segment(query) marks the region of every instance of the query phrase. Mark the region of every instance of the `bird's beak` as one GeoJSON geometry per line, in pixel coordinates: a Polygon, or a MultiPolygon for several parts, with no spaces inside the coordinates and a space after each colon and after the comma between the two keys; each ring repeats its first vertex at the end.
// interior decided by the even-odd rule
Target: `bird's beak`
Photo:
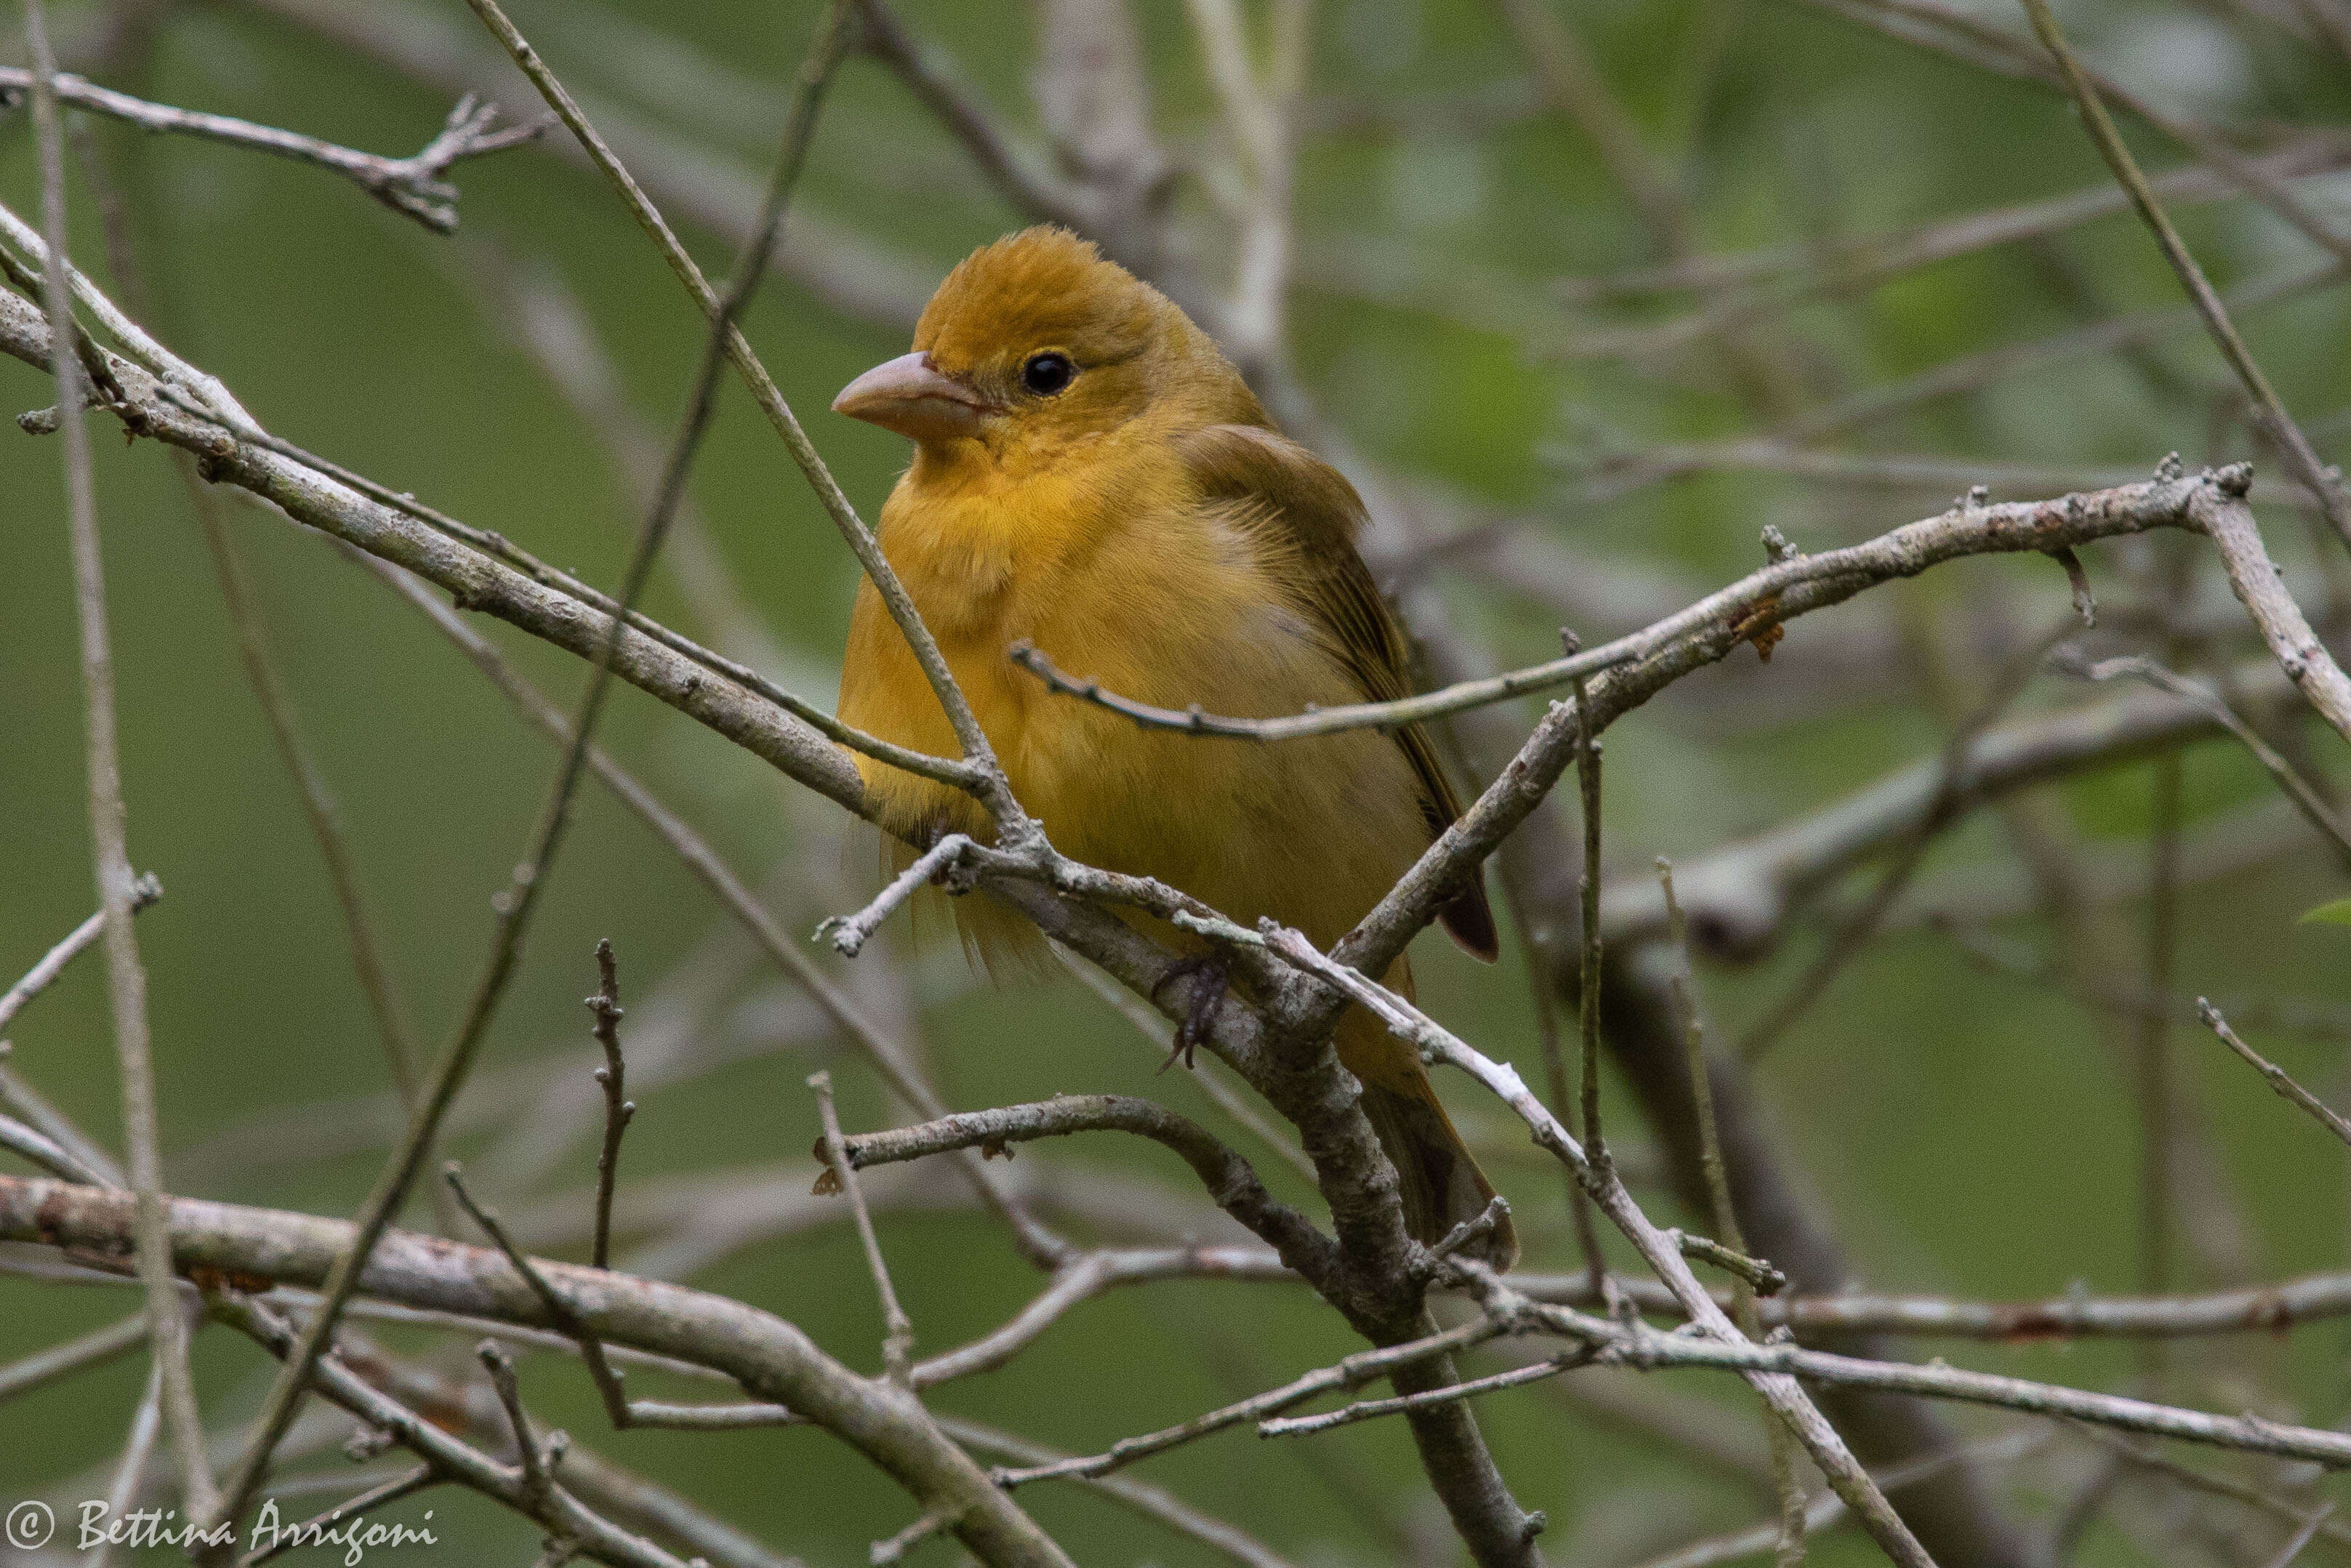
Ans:
{"type": "Polygon", "coordinates": [[[935,442],[975,434],[984,415],[996,411],[979,396],[934,368],[926,352],[914,351],[886,361],[858,376],[841,391],[831,405],[835,412],[872,423],[921,442],[935,442]]]}

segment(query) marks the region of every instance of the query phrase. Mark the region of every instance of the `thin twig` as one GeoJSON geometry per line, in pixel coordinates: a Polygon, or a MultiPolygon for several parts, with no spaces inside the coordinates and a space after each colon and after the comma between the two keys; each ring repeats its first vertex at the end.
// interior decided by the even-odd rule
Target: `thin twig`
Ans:
{"type": "Polygon", "coordinates": [[[2351,739],[2351,683],[2283,583],[2283,573],[2271,558],[2242,494],[2220,487],[2210,494],[2199,493],[2191,502],[2191,516],[2220,554],[2232,591],[2256,626],[2273,658],[2316,710],[2340,734],[2351,739]]]}
{"type": "MultiPolygon", "coordinates": [[[[968,1147],[1000,1151],[1009,1144],[1094,1131],[1119,1131],[1153,1139],[1184,1158],[1219,1207],[1274,1248],[1288,1266],[1318,1289],[1329,1289],[1337,1278],[1333,1244],[1297,1210],[1273,1201],[1249,1164],[1196,1124],[1152,1102],[1126,1095],[1061,1095],[1050,1100],[948,1115],[921,1124],[851,1136],[841,1148],[852,1170],[968,1147]]],[[[830,1161],[830,1143],[819,1151],[830,1161]]]]}
{"type": "MultiPolygon", "coordinates": [[[[1891,1495],[1957,1466],[1982,1460],[2015,1458],[2047,1446],[2048,1434],[2026,1432],[2010,1434],[1943,1449],[1875,1472],[1880,1486],[1891,1495]]],[[[1638,1568],[1708,1568],[1771,1551],[1781,1539],[1783,1524],[1777,1519],[1752,1528],[1700,1541],[1643,1563],[1638,1568]]],[[[1807,1504],[1802,1523],[1805,1535],[1816,1534],[1845,1521],[1850,1512],[1834,1494],[1824,1492],[1807,1504]]]]}
{"type": "Polygon", "coordinates": [[[143,1312],[0,1367],[0,1404],[57,1380],[108,1363],[144,1343],[149,1333],[143,1312]]]}
{"type": "Polygon", "coordinates": [[[45,256],[43,291],[55,350],[51,362],[57,387],[86,712],[88,801],[109,968],[109,993],[122,1086],[123,1119],[138,1216],[136,1261],[144,1291],[151,1352],[162,1367],[162,1409],[182,1469],[184,1504],[191,1516],[207,1517],[217,1501],[216,1485],[204,1456],[203,1429],[189,1364],[186,1323],[180,1309],[162,1201],[158,1123],[144,972],[132,924],[134,897],[120,767],[112,658],[80,361],[72,350],[76,329],[68,279],[66,192],[56,64],[48,41],[43,0],[25,0],[26,42],[33,59],[32,99],[40,166],[45,256]]]}
{"type": "Polygon", "coordinates": [[[79,1165],[99,1176],[99,1185],[128,1190],[131,1182],[117,1160],[6,1064],[14,1051],[13,1042],[0,1040],[0,1103],[17,1113],[26,1122],[79,1165]]]}
{"type": "MultiPolygon", "coordinates": [[[[1742,1255],[1747,1251],[1719,1134],[1714,1092],[1696,995],[1684,917],[1674,891],[1671,862],[1661,856],[1655,862],[1667,913],[1668,944],[1677,956],[1669,988],[1684,1036],[1700,1148],[1700,1162],[1711,1209],[1711,1222],[1721,1239],[1742,1255]]],[[[1781,1503],[1781,1531],[1775,1551],[1780,1568],[1792,1568],[1803,1558],[1806,1504],[1788,1428],[1767,1412],[1766,1426],[1773,1480],[1781,1503]]],[[[1739,1276],[1732,1291],[1734,1322],[1747,1338],[1761,1342],[1763,1336],[1753,1284],[1739,1276]]]]}
{"type": "Polygon", "coordinates": [[[2237,1055],[2262,1074],[2276,1092],[2308,1113],[2347,1145],[2351,1145],[2351,1121],[2335,1113],[2279,1067],[2247,1046],[2207,998],[2198,998],[2198,1014],[2202,1022],[2237,1055]]]}
{"type": "Polygon", "coordinates": [[[591,1265],[600,1269],[608,1267],[612,1206],[622,1138],[637,1108],[624,1097],[625,1063],[617,1029],[624,1011],[619,999],[615,956],[609,939],[599,939],[595,950],[600,977],[600,989],[585,1002],[593,1017],[593,1033],[603,1052],[606,1064],[594,1074],[605,1100],[604,1127],[599,1159],[591,1265]]]}
{"type": "Polygon", "coordinates": [[[1240,718],[1155,706],[1104,690],[1099,681],[1078,678],[1060,670],[1043,652],[1025,641],[1012,644],[1008,657],[1057,695],[1081,699],[1127,717],[1142,727],[1255,740],[1280,740],[1360,728],[1397,727],[1571,684],[1578,677],[1641,657],[1643,650],[1635,640],[1628,637],[1591,651],[1476,682],[1462,683],[1440,691],[1387,702],[1332,706],[1303,714],[1267,719],[1240,718]]]}
{"type": "Polygon", "coordinates": [[[1939,832],[1952,825],[1959,816],[1968,760],[1981,737],[2022,694],[2053,644],[2077,629],[2077,622],[2067,619],[2017,649],[1996,675],[1988,693],[1963,723],[1954,727],[1942,748],[1935,795],[1886,864],[1870,893],[1832,925],[1816,957],[1764,1015],[1746,1030],[1736,1044],[1737,1058],[1748,1063],[1759,1060],[1822,996],[1869,941],[1923,864],[1939,832]]]}
{"type": "MultiPolygon", "coordinates": [[[[152,1362],[146,1385],[134,1410],[131,1427],[107,1496],[107,1519],[121,1519],[141,1490],[162,1432],[162,1371],[161,1362],[152,1362]]],[[[109,1537],[90,1556],[89,1568],[105,1568],[113,1559],[114,1542],[109,1537]]]]}
{"type": "Polygon", "coordinates": [[[1259,1422],[1256,1433],[1261,1437],[1311,1434],[1356,1422],[1437,1404],[1456,1402],[1541,1380],[1587,1365],[1593,1357],[1591,1350],[1581,1347],[1509,1371],[1415,1394],[1355,1403],[1337,1410],[1307,1416],[1276,1418],[1259,1422]]]}
{"type": "MultiPolygon", "coordinates": [[[[1233,1524],[1205,1514],[1158,1486],[1127,1477],[1092,1478],[1084,1483],[1132,1511],[1217,1550],[1247,1568],[1291,1568],[1289,1561],[1233,1524]]],[[[1050,1463],[1071,1457],[1049,1447],[976,1421],[944,1416],[937,1417],[940,1427],[959,1443],[1029,1465],[1050,1463]]]]}
{"type": "Polygon", "coordinates": [[[2268,1562],[2266,1568],[2287,1568],[2334,1513],[2336,1505],[2330,1500],[2313,1511],[2295,1532],[2268,1562]]]}
{"type": "Polygon", "coordinates": [[[925,1512],[890,1537],[873,1541],[869,1549],[868,1563],[875,1568],[887,1568],[903,1561],[914,1547],[942,1531],[947,1521],[935,1513],[925,1512]]]}
{"type": "MultiPolygon", "coordinates": [[[[501,112],[495,104],[482,104],[470,95],[459,100],[434,138],[420,152],[397,160],[363,152],[279,128],[141,99],[61,72],[54,79],[59,101],[129,123],[144,131],[184,134],[276,153],[329,169],[352,180],[377,200],[441,234],[455,231],[457,188],[442,178],[455,163],[529,141],[552,123],[547,117],[524,124],[500,125],[501,112]]],[[[0,103],[35,86],[35,72],[0,67],[0,103]]]]}
{"type": "Polygon", "coordinates": [[[557,1488],[549,1470],[549,1458],[560,1434],[550,1437],[548,1449],[542,1449],[521,1402],[512,1358],[496,1340],[485,1339],[475,1348],[475,1354],[487,1372],[494,1389],[508,1420],[521,1473],[521,1501],[526,1510],[536,1512],[549,1507],[557,1488]]]}
{"type": "MultiPolygon", "coordinates": [[[[496,532],[478,528],[402,492],[252,425],[249,420],[235,421],[190,397],[168,382],[159,382],[154,394],[174,407],[233,433],[235,439],[288,458],[511,567],[531,580],[595,608],[630,629],[763,696],[838,744],[913,773],[975,794],[981,787],[980,776],[971,764],[887,742],[850,726],[738,661],[730,659],[654,621],[575,576],[555,567],[496,532]]],[[[650,508],[658,488],[647,491],[650,508]]]]}
{"type": "Polygon", "coordinates": [[[559,1330],[573,1342],[616,1429],[639,1427],[692,1430],[727,1430],[801,1424],[805,1418],[778,1404],[680,1406],[630,1399],[626,1394],[622,1374],[613,1364],[602,1341],[586,1324],[545,1274],[514,1242],[496,1214],[476,1203],[464,1186],[460,1167],[451,1161],[444,1170],[444,1181],[468,1216],[490,1237],[515,1272],[528,1284],[559,1330]]]}
{"type": "Polygon", "coordinates": [[[413,1117],[419,1103],[420,1045],[388,962],[381,935],[364,890],[334,796],[298,728],[290,694],[266,642],[250,574],[220,514],[219,500],[195,473],[193,458],[175,454],[214,568],[246,677],[263,712],[323,860],[342,919],[353,965],[404,1113],[413,1117]]]}
{"type": "Polygon", "coordinates": [[[105,1185],[103,1176],[68,1150],[36,1129],[7,1116],[0,1116],[0,1147],[65,1179],[86,1185],[105,1185]]]}
{"type": "Polygon", "coordinates": [[[2056,22],[2046,0],[2022,0],[2037,36],[2057,63],[2092,138],[2189,293],[2220,351],[2258,406],[2272,436],[2299,479],[2314,496],[2339,537],[2351,546],[2351,506],[2347,506],[2338,478],[2330,474],[2284,407],[2237,330],[2224,305],[2178,233],[2114,125],[2099,95],[2056,22]]]}
{"type": "Polygon", "coordinates": [[[843,957],[855,957],[878,926],[920,888],[937,881],[953,892],[963,892],[968,883],[958,885],[957,869],[966,853],[977,847],[974,841],[960,832],[949,832],[925,852],[894,878],[862,909],[848,916],[830,916],[819,924],[814,936],[829,940],[843,957]]]}
{"type": "Polygon", "coordinates": [[[1158,1431],[1119,1440],[1102,1453],[1012,1469],[999,1468],[991,1473],[998,1485],[1009,1489],[1040,1479],[1102,1477],[1144,1458],[1248,1421],[1259,1419],[1329,1391],[1359,1387],[1403,1367],[1426,1362],[1494,1338],[1501,1331],[1499,1325],[1482,1318],[1396,1346],[1357,1353],[1327,1368],[1313,1371],[1288,1384],[1158,1431]]]}
{"type": "Polygon", "coordinates": [[[929,112],[957,139],[985,177],[1029,218],[1081,230],[1087,227],[1077,195],[1034,166],[1037,162],[1013,142],[1009,134],[957,72],[953,58],[915,37],[885,0],[859,0],[862,48],[892,69],[929,112]]]}
{"type": "Polygon", "coordinates": [[[1602,866],[1602,747],[1594,730],[1587,685],[1580,676],[1575,684],[1577,725],[1575,747],[1583,831],[1583,852],[1579,880],[1580,908],[1579,936],[1580,956],[1579,1017],[1581,1048],[1580,1098],[1584,1143],[1590,1160],[1603,1181],[1613,1178],[1613,1164],[1603,1135],[1599,1073],[1601,997],[1604,951],[1600,916],[1602,866]]]}
{"type": "MultiPolygon", "coordinates": [[[[331,1356],[317,1364],[314,1373],[321,1395],[438,1468],[451,1479],[524,1512],[557,1536],[578,1542],[584,1552],[615,1568],[687,1568],[675,1556],[618,1527],[582,1505],[568,1490],[557,1486],[539,1490],[526,1487],[522,1468],[505,1466],[371,1385],[331,1356]]],[[[215,1315],[252,1338],[283,1361],[298,1343],[296,1331],[262,1302],[233,1292],[222,1292],[212,1304],[215,1315]]]]}
{"type": "MultiPolygon", "coordinates": [[[[1391,1032],[1418,1049],[1425,1061],[1447,1062],[1467,1071],[1527,1122],[1537,1144],[1570,1167],[1672,1293],[1698,1333],[1687,1335],[1693,1343],[1723,1347],[1743,1358],[1751,1351],[1767,1357],[1789,1347],[1753,1345],[1698,1282],[1670,1238],[1649,1220],[1613,1170],[1604,1171],[1525,1085],[1513,1067],[1495,1062],[1436,1024],[1411,1004],[1314,946],[1304,936],[1267,923],[1260,938],[1272,952],[1370,1010],[1391,1032]]],[[[1767,1362],[1741,1360],[1749,1382],[1789,1427],[1879,1545],[1903,1568],[1924,1568],[1933,1561],[1800,1385],[1781,1368],[1763,1374],[1767,1362]]],[[[1457,1264],[1474,1277],[1494,1278],[1466,1260],[1457,1264]]]]}
{"type": "Polygon", "coordinates": [[[914,1327],[899,1302],[842,1134],[834,1105],[830,1073],[820,1071],[806,1080],[816,1095],[823,1128],[822,1147],[834,1184],[848,1196],[857,1231],[880,1301],[884,1322],[883,1358],[886,1377],[901,1387],[910,1386],[911,1351],[914,1341],[914,1327]]]}
{"type": "Polygon", "coordinates": [[[2129,677],[2165,692],[2209,715],[2251,752],[2290,799],[2351,868],[2351,832],[2298,768],[2249,725],[2223,695],[2202,683],[2181,675],[2144,656],[2126,655],[2087,664],[2077,661],[2060,666],[2095,682],[2129,677]]]}
{"type": "MultiPolygon", "coordinates": [[[[22,1008],[53,983],[73,959],[99,939],[104,930],[106,913],[102,907],[58,942],[5,993],[0,993],[0,1030],[4,1030],[22,1008]]],[[[161,882],[152,872],[139,873],[133,878],[130,908],[134,915],[151,906],[163,895],[161,882]]]]}

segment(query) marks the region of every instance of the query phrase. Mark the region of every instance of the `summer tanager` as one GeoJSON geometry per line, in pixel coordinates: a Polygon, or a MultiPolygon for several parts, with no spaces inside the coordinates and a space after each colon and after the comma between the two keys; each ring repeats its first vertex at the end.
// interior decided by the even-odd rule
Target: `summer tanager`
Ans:
{"type": "MultiPolygon", "coordinates": [[[[1351,929],[1458,812],[1426,737],[1415,726],[1270,743],[1145,729],[1107,708],[1052,693],[1008,657],[1025,639],[1064,671],[1152,706],[1261,717],[1406,694],[1406,646],[1353,542],[1364,508],[1348,480],[1277,429],[1233,365],[1176,305],[1065,231],[1040,226],[986,246],[952,270],[921,315],[911,351],[852,382],[832,406],[912,438],[915,453],[880,514],[879,541],[943,652],[1023,804],[1064,853],[1113,871],[1159,878],[1247,925],[1269,915],[1327,947],[1351,929]]],[[[1494,1194],[1444,1112],[1416,1054],[1359,1007],[1343,1015],[1334,1043],[1400,1179],[1408,1230],[1426,1242],[1482,1212],[1494,1194]]],[[[843,721],[901,745],[954,756],[952,729],[870,580],[853,606],[839,711],[843,721]]],[[[964,793],[860,756],[869,797],[885,825],[919,842],[949,830],[987,837],[987,819],[964,793]]],[[[991,960],[1041,945],[1033,928],[977,894],[956,905],[967,939],[991,960]]],[[[1444,909],[1442,922],[1462,947],[1490,961],[1497,936],[1481,883],[1473,879],[1444,909]]],[[[1479,1251],[1505,1268],[1517,1251],[1507,1221],[1479,1251]]],[[[1198,953],[1198,939],[1138,915],[1157,936],[1198,953]]],[[[1411,972],[1399,957],[1384,983],[1409,997],[1411,972]]]]}

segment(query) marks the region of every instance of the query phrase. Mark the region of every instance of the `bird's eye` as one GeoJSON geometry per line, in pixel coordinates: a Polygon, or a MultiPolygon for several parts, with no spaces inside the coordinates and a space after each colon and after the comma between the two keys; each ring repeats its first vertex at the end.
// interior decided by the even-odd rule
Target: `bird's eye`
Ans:
{"type": "Polygon", "coordinates": [[[1028,391],[1041,397],[1058,393],[1068,386],[1075,374],[1075,367],[1068,356],[1058,351],[1048,351],[1034,355],[1026,361],[1021,371],[1022,383],[1028,391]]]}

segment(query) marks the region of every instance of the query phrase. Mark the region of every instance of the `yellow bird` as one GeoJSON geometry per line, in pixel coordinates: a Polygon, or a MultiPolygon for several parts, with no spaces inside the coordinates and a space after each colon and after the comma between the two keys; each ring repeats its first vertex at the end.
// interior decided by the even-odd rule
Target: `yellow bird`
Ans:
{"type": "MultiPolygon", "coordinates": [[[[916,450],[879,517],[880,544],[935,638],[1022,801],[1062,852],[1109,870],[1159,878],[1247,925],[1269,915],[1327,947],[1353,928],[1459,810],[1426,737],[1416,727],[1268,743],[1147,730],[1102,707],[1051,693],[1008,656],[1025,639],[1066,672],[1153,706],[1259,717],[1406,695],[1406,646],[1353,543],[1364,508],[1346,478],[1277,430],[1234,366],[1176,305],[1064,230],[1039,226],[985,246],[954,268],[923,311],[911,351],[852,382],[832,407],[912,438],[916,450]]],[[[1344,1015],[1334,1043],[1401,1181],[1408,1229],[1426,1242],[1482,1212],[1494,1193],[1445,1113],[1416,1052],[1357,1008],[1344,1015]]],[[[956,740],[914,657],[868,581],[860,586],[848,638],[839,712],[843,721],[895,743],[951,757],[956,740]]],[[[868,795],[887,826],[918,841],[954,830],[986,839],[987,819],[963,793],[860,756],[868,795]]],[[[1035,931],[977,894],[956,906],[967,939],[992,960],[1040,944],[1035,931]]],[[[1460,946],[1490,961],[1497,936],[1482,883],[1473,880],[1442,913],[1460,946]]],[[[1506,1268],[1518,1249],[1506,1223],[1486,1252],[1506,1268]]],[[[1196,938],[1139,916],[1162,938],[1199,952],[1196,938]]],[[[1411,972],[1400,957],[1384,981],[1409,997],[1411,972]]],[[[1222,993],[1213,970],[1195,988],[1196,1004],[1222,993]]]]}

